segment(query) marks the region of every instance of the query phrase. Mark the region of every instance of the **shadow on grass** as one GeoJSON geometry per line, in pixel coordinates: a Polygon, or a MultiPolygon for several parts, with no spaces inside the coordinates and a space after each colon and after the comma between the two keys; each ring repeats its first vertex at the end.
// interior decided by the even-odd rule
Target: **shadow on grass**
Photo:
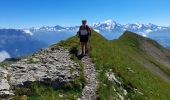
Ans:
{"type": "Polygon", "coordinates": [[[80,61],[83,57],[79,52],[79,51],[76,47],[72,47],[70,50],[70,54],[72,54],[76,56],[80,61]]]}

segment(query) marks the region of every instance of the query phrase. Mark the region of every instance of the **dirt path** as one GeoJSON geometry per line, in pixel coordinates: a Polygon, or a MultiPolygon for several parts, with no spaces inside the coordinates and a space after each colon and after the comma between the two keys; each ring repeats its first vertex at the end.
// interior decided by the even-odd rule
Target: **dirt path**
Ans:
{"type": "Polygon", "coordinates": [[[82,62],[84,65],[84,72],[85,78],[87,82],[87,83],[83,90],[81,100],[96,100],[97,96],[96,97],[97,85],[96,70],[95,71],[94,63],[92,63],[91,58],[88,56],[86,56],[82,58],[82,62]]]}

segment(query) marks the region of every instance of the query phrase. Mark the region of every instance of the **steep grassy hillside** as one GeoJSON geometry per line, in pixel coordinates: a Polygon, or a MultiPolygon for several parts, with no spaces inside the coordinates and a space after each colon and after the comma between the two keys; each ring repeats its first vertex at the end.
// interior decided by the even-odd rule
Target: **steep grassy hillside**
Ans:
{"type": "MultiPolygon", "coordinates": [[[[104,38],[95,32],[93,32],[90,42],[91,48],[90,54],[96,64],[96,66],[97,70],[101,70],[99,72],[99,96],[100,99],[110,99],[112,95],[114,95],[113,89],[112,91],[111,89],[109,94],[108,87],[110,90],[110,83],[108,83],[106,78],[104,74],[108,71],[106,70],[112,69],[121,79],[124,83],[124,87],[128,86],[129,85],[139,91],[141,91],[139,93],[135,93],[134,89],[129,89],[128,93],[127,98],[138,99],[151,99],[155,100],[157,99],[164,100],[168,100],[170,97],[170,95],[168,91],[170,90],[170,83],[169,85],[170,80],[169,76],[170,70],[169,66],[165,66],[163,61],[158,61],[152,55],[154,54],[148,54],[152,52],[148,52],[149,48],[145,49],[143,49],[143,44],[146,45],[146,44],[151,46],[151,48],[153,48],[158,50],[160,51],[156,53],[162,53],[167,52],[165,53],[170,54],[167,50],[161,47],[158,43],[154,41],[140,36],[136,34],[130,32],[126,32],[117,40],[109,41],[104,38]],[[102,84],[107,84],[107,86],[103,88],[102,84]],[[132,70],[132,72],[130,71],[128,70],[132,70]]],[[[167,54],[167,59],[170,57],[167,54]]],[[[160,55],[160,57],[163,57],[164,55],[160,55]]],[[[170,61],[168,62],[165,63],[169,63],[170,61]]]]}
{"type": "MultiPolygon", "coordinates": [[[[99,84],[98,91],[99,99],[104,100],[109,99],[111,100],[115,98],[116,94],[116,92],[114,88],[114,84],[110,83],[107,79],[105,73],[111,69],[112,69],[115,74],[116,72],[116,74],[123,83],[123,87],[127,89],[129,93],[124,97],[126,98],[130,98],[135,100],[139,99],[139,100],[143,99],[160,100],[166,100],[170,99],[169,91],[170,89],[170,65],[168,65],[170,61],[169,56],[170,58],[169,51],[160,46],[158,43],[150,39],[142,37],[134,33],[129,32],[125,32],[119,39],[111,41],[106,40],[106,39],[97,33],[93,31],[90,40],[90,55],[93,59],[93,60],[96,64],[96,68],[99,74],[98,75],[99,84]],[[164,59],[159,60],[158,56],[159,57],[164,59]]],[[[60,45],[61,46],[70,47],[70,46],[74,47],[78,47],[78,39],[77,37],[73,37],[65,41],[63,41],[52,47],[54,48],[60,45]]]]}

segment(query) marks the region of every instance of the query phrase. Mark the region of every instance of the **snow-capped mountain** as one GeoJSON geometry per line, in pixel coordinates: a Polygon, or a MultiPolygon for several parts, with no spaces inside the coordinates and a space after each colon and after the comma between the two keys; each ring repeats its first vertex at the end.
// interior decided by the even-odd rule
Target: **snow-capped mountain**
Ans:
{"type": "Polygon", "coordinates": [[[170,27],[161,26],[150,23],[146,24],[142,24],[138,23],[130,24],[123,25],[116,22],[111,19],[104,21],[93,24],[93,28],[97,31],[101,33],[102,35],[108,39],[113,40],[111,39],[115,39],[119,37],[123,34],[123,32],[127,30],[133,32],[137,33],[145,37],[151,38],[158,41],[161,44],[166,47],[170,46],[170,27]]]}
{"type": "MultiPolygon", "coordinates": [[[[149,33],[155,31],[165,30],[170,28],[170,27],[166,27],[152,24],[153,23],[144,24],[136,23],[132,24],[128,24],[124,25],[120,24],[115,21],[111,19],[107,19],[109,20],[99,22],[97,23],[92,24],[94,25],[89,25],[94,29],[102,32],[103,31],[118,31],[123,32],[127,30],[130,31],[138,33],[149,33]]],[[[72,31],[76,32],[78,30],[79,26],[65,27],[59,26],[61,25],[58,25],[54,26],[43,26],[39,28],[34,27],[29,29],[25,29],[23,30],[27,32],[25,33],[30,33],[32,36],[32,33],[37,32],[53,32],[68,31],[72,31]]]]}
{"type": "Polygon", "coordinates": [[[93,28],[95,29],[102,30],[112,30],[116,28],[119,24],[118,24],[114,21],[110,19],[108,20],[97,23],[93,24],[93,28]]]}
{"type": "Polygon", "coordinates": [[[155,31],[164,30],[162,29],[166,29],[169,27],[160,26],[149,23],[147,24],[139,24],[141,23],[130,24],[122,25],[116,22],[111,19],[104,21],[93,24],[93,28],[98,30],[100,31],[104,31],[108,30],[106,31],[111,30],[109,31],[117,30],[126,31],[126,30],[139,33],[147,33],[155,31]]]}
{"type": "MultiPolygon", "coordinates": [[[[107,19],[109,20],[99,22],[92,25],[91,26],[93,29],[99,32],[103,35],[107,37],[106,38],[110,39],[114,39],[119,37],[123,32],[127,30],[130,31],[138,33],[143,36],[147,37],[149,33],[163,30],[169,29],[170,27],[166,27],[152,24],[153,23],[144,24],[136,23],[132,24],[128,24],[124,25],[120,24],[115,21],[111,19],[107,19]]],[[[70,32],[74,33],[72,32],[77,32],[79,28],[79,26],[65,27],[59,26],[61,25],[58,25],[54,26],[45,26],[38,28],[34,28],[34,27],[29,29],[29,32],[27,28],[27,33],[31,33],[30,34],[37,32],[70,32]]]]}
{"type": "MultiPolygon", "coordinates": [[[[150,37],[148,38],[156,39],[156,40],[164,45],[166,44],[166,45],[170,46],[170,39],[169,41],[168,45],[167,42],[167,31],[170,32],[170,27],[161,26],[150,23],[144,24],[137,23],[131,24],[127,24],[123,25],[111,19],[107,19],[109,20],[102,21],[97,23],[95,23],[92,25],[90,25],[94,30],[100,33],[105,37],[110,40],[118,38],[123,34],[123,32],[127,30],[130,31],[137,33],[145,37],[150,37]],[[160,39],[159,37],[166,37],[166,43],[164,42],[163,38],[160,39]],[[160,33],[156,35],[153,34],[156,33],[160,33]],[[167,30],[165,36],[165,30],[167,30]]],[[[55,41],[59,41],[61,39],[65,39],[69,37],[69,36],[73,36],[78,31],[79,27],[80,26],[65,27],[59,26],[61,25],[58,25],[54,26],[45,26],[38,28],[34,28],[26,29],[26,33],[28,33],[43,41],[45,41],[49,43],[47,44],[51,44],[55,42],[55,41]],[[51,38],[47,40],[47,37],[51,38]],[[56,37],[60,37],[61,38],[56,38],[56,37]],[[64,36],[65,34],[65,37],[62,37],[64,36]],[[62,36],[60,36],[61,35],[62,33],[62,36]]],[[[169,40],[170,38],[168,34],[168,38],[169,40]]]]}
{"type": "MultiPolygon", "coordinates": [[[[109,36],[110,38],[108,39],[111,39],[118,38],[123,32],[127,30],[130,31],[138,33],[146,37],[149,33],[156,31],[165,30],[170,28],[170,27],[167,27],[155,25],[151,23],[145,24],[136,23],[134,24],[128,24],[124,25],[120,24],[115,21],[111,19],[107,19],[109,20],[99,22],[92,25],[91,26],[93,29],[99,32],[103,35],[107,35],[109,33],[113,34],[117,34],[116,37],[109,36]]],[[[70,31],[74,32],[78,31],[79,27],[80,26],[65,27],[59,26],[61,25],[58,25],[54,26],[43,26],[39,28],[33,28],[35,27],[28,29],[30,30],[29,32],[27,28],[27,33],[42,32],[66,32],[70,31]]]]}
{"type": "Polygon", "coordinates": [[[34,27],[29,29],[31,32],[54,32],[67,31],[77,31],[78,27],[79,26],[67,27],[63,27],[59,25],[55,25],[57,26],[43,26],[39,28],[34,27]]]}

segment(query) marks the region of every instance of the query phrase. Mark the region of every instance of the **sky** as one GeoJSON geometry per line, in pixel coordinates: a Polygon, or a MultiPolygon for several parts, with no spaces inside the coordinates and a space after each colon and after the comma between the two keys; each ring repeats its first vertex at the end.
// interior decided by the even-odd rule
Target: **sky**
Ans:
{"type": "Polygon", "coordinates": [[[136,23],[136,22],[143,23],[147,23],[151,22],[151,23],[163,26],[170,26],[170,0],[0,0],[0,28],[28,28],[32,27],[49,26],[61,25],[62,26],[71,26],[80,25],[82,19],[86,19],[91,26],[94,22],[96,22],[103,21],[108,19],[112,19],[121,24],[136,23]]]}

